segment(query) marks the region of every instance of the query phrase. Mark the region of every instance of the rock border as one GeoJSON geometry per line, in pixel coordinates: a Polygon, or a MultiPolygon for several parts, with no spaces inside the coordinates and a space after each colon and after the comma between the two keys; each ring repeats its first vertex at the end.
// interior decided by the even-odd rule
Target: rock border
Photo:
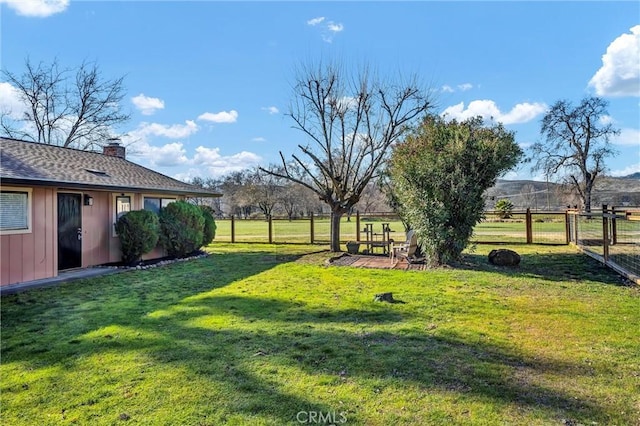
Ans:
{"type": "Polygon", "coordinates": [[[125,271],[132,270],[146,270],[155,268],[175,263],[188,261],[203,258],[210,256],[210,253],[204,252],[200,254],[182,258],[170,259],[164,260],[146,265],[126,266],[120,266],[98,265],[92,267],[95,268],[112,269],[125,271]]]}

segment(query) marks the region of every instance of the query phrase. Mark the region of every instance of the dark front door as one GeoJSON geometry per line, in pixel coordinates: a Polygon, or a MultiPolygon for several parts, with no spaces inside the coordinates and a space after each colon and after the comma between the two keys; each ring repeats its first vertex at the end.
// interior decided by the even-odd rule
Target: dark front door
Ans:
{"type": "Polygon", "coordinates": [[[81,267],[82,263],[81,254],[82,250],[81,231],[81,194],[62,193],[58,193],[58,269],[63,270],[73,268],[81,267]]]}

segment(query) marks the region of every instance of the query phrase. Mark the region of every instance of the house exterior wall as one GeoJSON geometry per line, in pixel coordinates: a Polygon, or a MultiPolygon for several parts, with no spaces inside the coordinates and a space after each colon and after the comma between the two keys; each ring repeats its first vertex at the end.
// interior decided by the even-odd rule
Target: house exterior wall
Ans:
{"type": "MultiPolygon", "coordinates": [[[[18,189],[31,189],[31,232],[0,235],[0,285],[4,286],[16,283],[58,276],[57,192],[76,192],[93,198],[93,205],[89,206],[82,204],[81,210],[82,220],[82,268],[121,260],[120,243],[113,226],[115,219],[115,197],[121,193],[87,190],[69,190],[53,187],[28,187],[17,186],[18,189]]],[[[131,198],[131,210],[143,209],[143,197],[154,195],[143,193],[127,193],[131,198]]],[[[157,246],[153,251],[144,255],[142,259],[151,259],[166,256],[165,250],[157,246]]],[[[181,196],[173,196],[177,199],[185,199],[181,196]]]]}
{"type": "Polygon", "coordinates": [[[51,277],[57,276],[57,235],[56,222],[52,220],[57,214],[56,193],[53,188],[32,188],[31,211],[31,231],[27,233],[18,233],[6,235],[0,235],[0,285],[51,277]]]}
{"type": "MultiPolygon", "coordinates": [[[[106,192],[90,191],[85,191],[84,194],[93,197],[93,205],[90,206],[82,205],[82,267],[87,267],[107,263],[111,261],[110,245],[108,243],[112,237],[110,232],[111,216],[110,193],[106,192]]],[[[119,246],[115,248],[119,251],[119,246]]]]}

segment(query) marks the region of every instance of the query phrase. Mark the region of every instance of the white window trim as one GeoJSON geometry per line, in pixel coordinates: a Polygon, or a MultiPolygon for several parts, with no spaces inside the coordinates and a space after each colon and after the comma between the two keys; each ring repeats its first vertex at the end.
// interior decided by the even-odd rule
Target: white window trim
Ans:
{"type": "Polygon", "coordinates": [[[112,224],[111,228],[113,237],[118,237],[118,235],[115,228],[115,224],[117,220],[117,198],[123,196],[130,197],[130,201],[131,205],[130,209],[131,211],[135,210],[135,202],[134,193],[112,193],[112,209],[111,207],[112,215],[112,224]]]}
{"type": "Polygon", "coordinates": [[[27,194],[27,228],[25,229],[4,230],[0,230],[0,235],[8,235],[25,234],[29,234],[33,232],[32,223],[32,203],[33,199],[32,196],[33,188],[17,187],[10,187],[2,186],[0,193],[1,192],[19,192],[27,194]]]}

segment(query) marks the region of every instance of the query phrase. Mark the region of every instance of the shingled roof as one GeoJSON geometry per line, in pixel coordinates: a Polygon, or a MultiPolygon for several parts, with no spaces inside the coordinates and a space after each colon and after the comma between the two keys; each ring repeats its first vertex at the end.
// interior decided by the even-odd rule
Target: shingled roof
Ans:
{"type": "Polygon", "coordinates": [[[202,197],[219,197],[221,194],[179,181],[119,157],[44,144],[4,138],[0,138],[0,178],[3,184],[54,185],[72,188],[81,188],[118,191],[146,191],[160,193],[168,193],[202,197]]]}

